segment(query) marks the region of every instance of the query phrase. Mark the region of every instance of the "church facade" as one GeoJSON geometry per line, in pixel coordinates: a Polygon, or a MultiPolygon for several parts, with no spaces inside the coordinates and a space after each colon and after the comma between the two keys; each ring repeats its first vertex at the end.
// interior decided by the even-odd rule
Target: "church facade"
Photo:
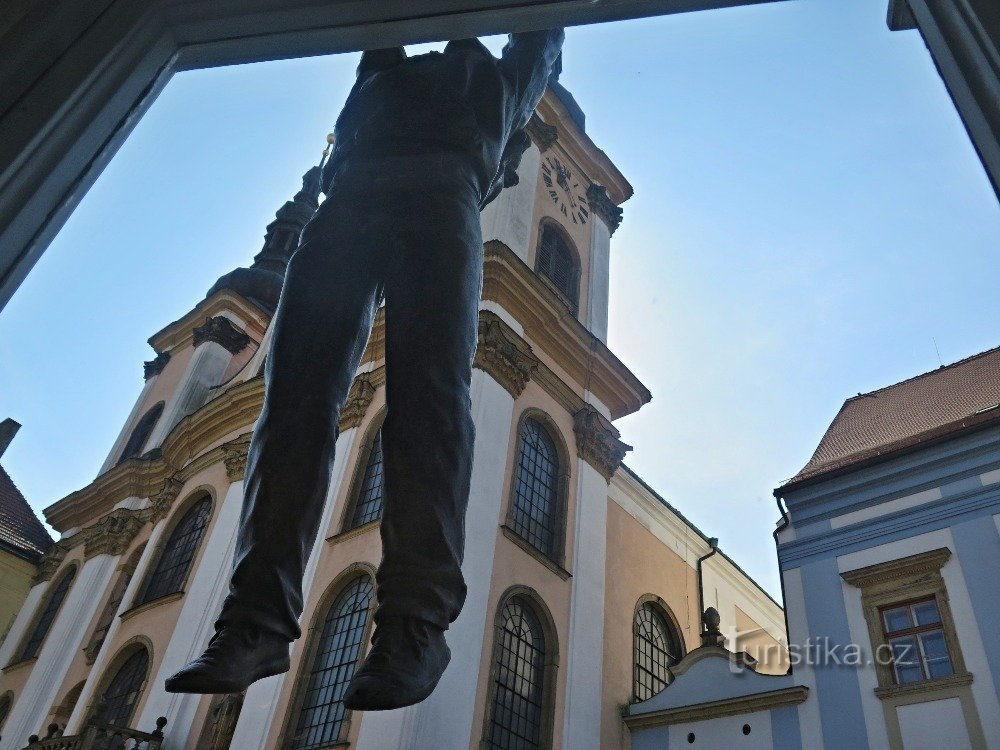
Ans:
{"type": "Polygon", "coordinates": [[[384,319],[379,314],[341,419],[334,475],[317,542],[306,571],[302,638],[293,646],[291,671],[256,683],[242,696],[168,695],[163,680],[205,648],[226,590],[232,560],[247,448],[262,402],[269,324],[285,267],[302,227],[318,205],[318,174],[310,170],[299,193],[280,209],[252,266],[224,275],[189,313],[151,336],[155,357],[145,365],[145,386],[96,480],[46,509],[46,519],[62,536],[42,559],[26,602],[0,649],[0,750],[25,747],[30,735],[75,736],[100,725],[158,747],[317,750],[321,748],[628,748],[625,706],[658,694],[672,678],[669,669],[699,644],[702,605],[716,607],[732,646],[760,659],[760,671],[785,672],[783,610],[708,538],[621,463],[627,449],[612,422],[641,408],[652,395],[607,346],[610,242],[632,188],[585,132],[583,115],[570,95],[555,81],[529,127],[532,144],[519,167],[519,184],[503,191],[481,216],[485,243],[484,279],[472,401],[477,432],[463,571],[469,588],[464,611],[447,634],[453,661],[431,698],[399,712],[347,712],[339,700],[369,639],[382,498],[380,425],[385,412],[384,319]]]}

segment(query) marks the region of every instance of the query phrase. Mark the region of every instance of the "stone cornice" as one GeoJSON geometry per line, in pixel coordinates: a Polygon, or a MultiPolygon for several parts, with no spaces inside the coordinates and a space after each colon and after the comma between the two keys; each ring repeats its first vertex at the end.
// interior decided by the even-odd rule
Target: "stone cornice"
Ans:
{"type": "Polygon", "coordinates": [[[357,375],[350,389],[346,402],[341,410],[339,428],[341,432],[360,426],[369,407],[379,387],[385,383],[385,370],[384,366],[369,372],[364,372],[357,375]]]}
{"type": "Polygon", "coordinates": [[[574,414],[574,427],[578,456],[590,464],[609,482],[619,467],[625,454],[632,448],[619,440],[620,432],[602,415],[590,405],[586,405],[574,414]]]}
{"type": "Polygon", "coordinates": [[[539,360],[532,352],[531,347],[494,313],[489,311],[480,311],[478,341],[474,366],[488,373],[515,398],[519,396],[539,365],[539,360]]]}
{"type": "Polygon", "coordinates": [[[558,137],[558,128],[543,121],[537,114],[533,114],[525,128],[526,132],[539,151],[544,152],[554,144],[558,137]]]}
{"type": "Polygon", "coordinates": [[[601,218],[612,236],[620,225],[623,217],[623,210],[612,202],[606,190],[601,184],[593,183],[587,188],[587,200],[592,213],[601,218]]]}
{"type": "Polygon", "coordinates": [[[193,343],[195,347],[207,342],[213,342],[218,344],[234,355],[239,353],[248,346],[251,340],[250,336],[235,326],[229,318],[220,315],[206,319],[204,324],[193,329],[193,343]]]}
{"type": "Polygon", "coordinates": [[[149,339],[149,343],[157,353],[193,344],[194,329],[203,324],[207,318],[212,318],[226,312],[234,314],[242,321],[244,331],[255,341],[261,341],[271,317],[269,313],[232,290],[224,289],[202,301],[183,317],[163,328],[149,339]]]}
{"type": "Polygon", "coordinates": [[[226,468],[227,476],[230,482],[243,481],[251,438],[251,433],[247,433],[222,445],[224,463],[226,468]]]}
{"type": "Polygon", "coordinates": [[[769,710],[803,703],[808,697],[809,688],[805,686],[795,686],[772,691],[727,699],[694,704],[686,706],[624,717],[625,724],[632,730],[692,722],[769,710]]]}
{"type": "Polygon", "coordinates": [[[169,351],[164,351],[157,354],[154,359],[144,362],[144,379],[147,380],[161,373],[170,360],[171,356],[169,351]]]}
{"type": "Polygon", "coordinates": [[[84,552],[85,560],[100,554],[115,556],[122,555],[129,547],[139,531],[146,522],[141,512],[125,508],[118,508],[100,519],[97,523],[81,532],[78,536],[84,536],[84,552]]]}
{"type": "Polygon", "coordinates": [[[524,327],[525,337],[531,344],[536,356],[543,354],[565,372],[578,392],[588,389],[609,409],[613,420],[635,412],[652,398],[650,392],[609,349],[581,323],[569,314],[561,298],[548,288],[534,272],[503,243],[494,240],[485,243],[483,299],[495,301],[515,318],[524,327]]]}
{"type": "Polygon", "coordinates": [[[371,333],[364,353],[361,360],[362,364],[373,362],[381,361],[385,359],[385,306],[379,308],[376,314],[371,333]]]}
{"type": "Polygon", "coordinates": [[[947,548],[941,548],[907,557],[873,565],[852,571],[841,572],[842,579],[850,585],[863,589],[867,589],[879,584],[938,572],[951,556],[951,551],[947,548]]]}
{"type": "Polygon", "coordinates": [[[69,542],[74,538],[72,537],[66,540],[61,540],[52,545],[42,556],[38,563],[36,572],[33,578],[33,585],[51,580],[64,561],[67,554],[75,545],[69,542]]]}

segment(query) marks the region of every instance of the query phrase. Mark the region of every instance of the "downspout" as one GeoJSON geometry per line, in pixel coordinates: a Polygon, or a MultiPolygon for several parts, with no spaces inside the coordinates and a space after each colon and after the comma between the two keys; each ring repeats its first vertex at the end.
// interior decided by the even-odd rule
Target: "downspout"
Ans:
{"type": "MultiPolygon", "coordinates": [[[[775,543],[776,555],[778,544],[778,535],[790,525],[790,518],[780,496],[776,490],[775,495],[776,503],[782,518],[781,523],[776,527],[772,533],[775,543]]],[[[784,579],[783,572],[780,567],[780,558],[779,560],[779,580],[782,598],[782,607],[784,618],[787,645],[790,646],[790,635],[784,579]]],[[[790,658],[787,674],[792,674],[793,668],[790,658]]]]}
{"type": "Polygon", "coordinates": [[[703,569],[702,568],[703,562],[714,555],[718,552],[718,538],[712,537],[707,540],[711,550],[697,560],[698,596],[698,606],[699,634],[705,632],[704,615],[703,569]]]}

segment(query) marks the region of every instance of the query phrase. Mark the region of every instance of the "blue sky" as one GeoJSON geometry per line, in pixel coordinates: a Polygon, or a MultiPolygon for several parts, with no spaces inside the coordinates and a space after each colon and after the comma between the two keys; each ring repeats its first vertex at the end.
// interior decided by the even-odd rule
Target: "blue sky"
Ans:
{"type": "MultiPolygon", "coordinates": [[[[587,113],[587,131],[636,187],[612,244],[610,345],[655,395],[651,404],[617,424],[634,449],[626,463],[720,544],[773,594],[779,591],[771,532],[778,515],[770,491],[804,465],[844,398],[924,372],[946,363],[1000,344],[996,250],[1000,236],[999,204],[917,32],[891,33],[885,28],[885,0],[797,0],[785,3],[570,29],[562,79],[587,113]]],[[[146,338],[193,307],[218,276],[251,260],[276,209],[297,190],[301,174],[314,162],[351,84],[356,54],[181,73],[174,77],[0,317],[0,417],[11,416],[25,425],[2,461],[33,506],[38,510],[92,481],[142,386],[142,362],[153,355],[146,338]]]]}

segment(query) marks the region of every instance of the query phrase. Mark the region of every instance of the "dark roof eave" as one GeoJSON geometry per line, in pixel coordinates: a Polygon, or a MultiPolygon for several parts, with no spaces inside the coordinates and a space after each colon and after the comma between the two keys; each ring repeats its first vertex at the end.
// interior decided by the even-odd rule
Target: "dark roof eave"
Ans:
{"type": "Polygon", "coordinates": [[[1000,407],[993,408],[882,446],[853,454],[838,461],[805,474],[801,473],[772,491],[775,498],[786,498],[788,493],[889,460],[894,459],[955,437],[989,427],[1000,422],[1000,407]]]}

